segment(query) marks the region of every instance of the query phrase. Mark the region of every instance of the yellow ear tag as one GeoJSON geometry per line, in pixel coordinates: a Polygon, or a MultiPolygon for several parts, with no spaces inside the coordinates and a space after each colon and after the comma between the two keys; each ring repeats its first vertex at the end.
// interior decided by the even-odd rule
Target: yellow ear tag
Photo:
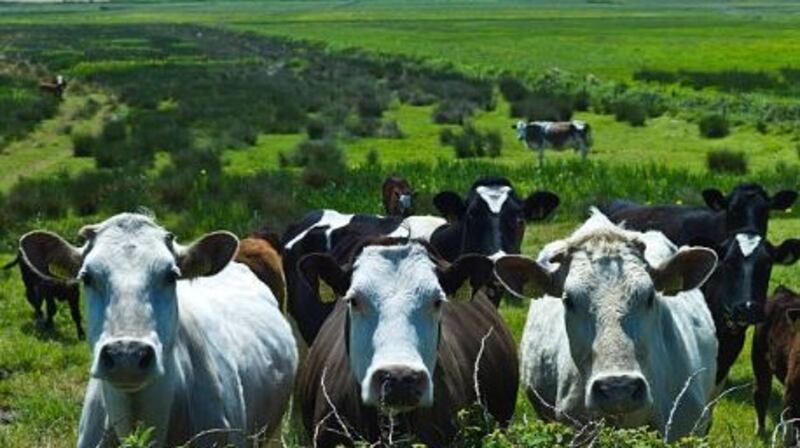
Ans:
{"type": "Polygon", "coordinates": [[[324,282],[320,280],[320,284],[319,293],[320,301],[327,304],[334,303],[338,298],[337,296],[330,286],[329,286],[324,282]]]}
{"type": "Polygon", "coordinates": [[[53,263],[49,263],[47,267],[49,272],[44,274],[49,274],[57,278],[64,279],[71,279],[72,275],[69,271],[58,264],[53,263]]]}

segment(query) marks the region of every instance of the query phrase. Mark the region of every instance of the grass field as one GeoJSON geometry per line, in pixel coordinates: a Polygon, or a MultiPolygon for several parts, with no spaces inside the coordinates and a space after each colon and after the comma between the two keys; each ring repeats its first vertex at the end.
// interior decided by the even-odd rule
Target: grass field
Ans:
{"type": "MultiPolygon", "coordinates": [[[[561,195],[563,205],[549,222],[529,225],[523,251],[533,255],[546,243],[572,231],[590,204],[617,196],[641,201],[700,203],[700,190],[711,185],[725,190],[746,179],[761,181],[771,190],[799,187],[800,161],[796,120],[773,117],[764,130],[748,120],[734,120],[730,135],[719,139],[702,138],[694,119],[718,101],[758,108],[763,104],[795,104],[790,89],[766,87],[729,92],[716,85],[698,90],[679,84],[656,85],[631,80],[638,70],[767,73],[776,76],[800,61],[800,6],[793,2],[608,2],[274,2],[243,1],[211,3],[170,3],[162,2],[55,5],[0,5],[0,118],[14,126],[0,126],[0,264],[12,258],[16,238],[26,230],[43,227],[71,236],[82,225],[140,205],[151,208],[183,240],[220,227],[243,234],[265,223],[281,228],[308,208],[329,207],[345,211],[380,212],[379,183],[385,175],[396,172],[407,176],[419,192],[422,212],[430,211],[429,198],[443,188],[464,191],[479,174],[506,174],[522,193],[545,187],[561,195]],[[593,83],[592,106],[573,115],[592,124],[595,143],[588,162],[582,164],[573,152],[548,153],[545,168],[538,167],[533,154],[516,141],[511,130],[510,103],[499,94],[492,76],[507,72],[528,83],[554,67],[593,83]],[[495,159],[461,160],[439,140],[442,129],[460,129],[458,124],[437,124],[431,120],[440,104],[469,96],[470,120],[479,130],[500,132],[503,153],[495,159]],[[621,84],[662,95],[671,107],[635,128],[594,105],[606,87],[621,84]],[[327,136],[345,157],[340,172],[336,161],[322,161],[322,185],[309,185],[309,167],[283,167],[280,161],[306,140],[310,121],[323,120],[327,136]],[[750,172],[746,177],[707,171],[705,153],[716,148],[745,152],[750,172]],[[35,90],[36,77],[64,72],[72,83],[64,102],[50,104],[35,90]],[[393,121],[404,137],[382,135],[380,130],[393,121]],[[88,154],[75,158],[76,142],[86,141],[88,154]],[[422,91],[427,100],[403,100],[422,91]]],[[[76,340],[67,314],[61,311],[55,332],[43,332],[33,324],[17,271],[0,271],[0,446],[74,446],[89,357],[85,344],[76,340]]],[[[746,386],[719,402],[709,440],[711,446],[770,446],[770,440],[754,438],[748,345],[730,375],[729,386],[746,386]]],[[[800,204],[790,211],[774,213],[769,236],[773,242],[800,235],[800,204]]],[[[512,302],[503,305],[503,315],[519,337],[528,304],[512,302]]],[[[781,283],[800,290],[800,267],[776,267],[770,289],[781,283]]],[[[781,388],[775,384],[768,430],[780,413],[781,388]]],[[[534,417],[524,395],[518,396],[518,421],[534,417]]]]}

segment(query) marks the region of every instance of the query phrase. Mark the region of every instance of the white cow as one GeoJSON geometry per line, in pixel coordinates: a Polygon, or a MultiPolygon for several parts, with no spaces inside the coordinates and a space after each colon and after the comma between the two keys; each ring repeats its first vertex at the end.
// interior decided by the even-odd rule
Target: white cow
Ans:
{"type": "Polygon", "coordinates": [[[523,141],[529,149],[538,151],[540,165],[544,164],[544,149],[550,147],[560,151],[565,147],[573,147],[576,152],[580,152],[582,159],[585,159],[592,144],[592,133],[590,125],[584,121],[574,120],[561,122],[543,121],[535,121],[527,122],[519,120],[516,124],[511,126],[516,132],[518,140],[523,141]]]}
{"type": "Polygon", "coordinates": [[[520,296],[542,298],[532,302],[520,348],[522,383],[537,412],[544,418],[574,423],[601,419],[620,427],[650,426],[662,432],[668,440],[675,440],[696,430],[700,433],[706,432],[710,415],[703,409],[714,395],[717,344],[712,317],[698,288],[710,274],[718,258],[712,250],[695,247],[678,249],[660,232],[639,233],[616,226],[597,210],[593,210],[593,216],[568,238],[547,245],[538,261],[522,256],[506,256],[496,262],[496,275],[510,291],[520,296]]]}
{"type": "Polygon", "coordinates": [[[83,282],[88,311],[88,337],[92,353],[91,378],[88,385],[79,430],[79,447],[114,445],[117,437],[126,437],[136,426],[153,427],[156,446],[175,446],[195,437],[194,443],[204,446],[232,444],[243,447],[252,434],[267,438],[280,422],[292,390],[297,364],[295,340],[273,294],[245,265],[230,262],[239,244],[235,236],[225,231],[208,234],[190,246],[178,246],[173,236],[148,217],[137,214],[121,214],[80,231],[87,244],[77,249],[55,234],[36,230],[22,237],[20,245],[23,255],[42,275],[54,273],[83,282]]]}

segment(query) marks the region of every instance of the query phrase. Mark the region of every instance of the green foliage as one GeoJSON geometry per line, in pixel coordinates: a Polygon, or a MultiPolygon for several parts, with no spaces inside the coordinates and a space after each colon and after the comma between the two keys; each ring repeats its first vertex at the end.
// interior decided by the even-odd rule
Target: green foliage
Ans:
{"type": "Polygon", "coordinates": [[[95,137],[87,130],[74,130],[70,136],[73,148],[73,155],[76,157],[90,157],[94,156],[95,147],[97,142],[95,137]]]}
{"type": "Polygon", "coordinates": [[[151,448],[155,446],[154,433],[155,428],[150,427],[148,428],[138,428],[135,430],[124,439],[122,441],[119,448],[151,448]]]}
{"type": "Polygon", "coordinates": [[[453,146],[456,157],[460,159],[488,156],[494,158],[501,156],[502,146],[502,138],[499,132],[495,130],[482,132],[469,122],[461,128],[461,133],[455,133],[450,128],[445,128],[440,131],[440,142],[444,145],[449,145],[453,146]]]}
{"type": "Polygon", "coordinates": [[[720,173],[728,173],[742,175],[747,174],[748,170],[747,157],[744,152],[727,150],[728,149],[721,149],[707,152],[707,167],[709,171],[720,173]]]}
{"type": "Polygon", "coordinates": [[[721,138],[727,136],[730,131],[730,125],[726,117],[723,115],[715,113],[711,113],[703,116],[698,123],[700,134],[705,137],[710,138],[721,138]]]}

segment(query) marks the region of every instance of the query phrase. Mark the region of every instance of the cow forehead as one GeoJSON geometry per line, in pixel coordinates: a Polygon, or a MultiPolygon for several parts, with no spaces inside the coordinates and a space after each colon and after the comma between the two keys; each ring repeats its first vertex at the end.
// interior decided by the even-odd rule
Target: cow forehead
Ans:
{"type": "Polygon", "coordinates": [[[387,297],[394,297],[403,291],[407,292],[411,291],[423,293],[429,293],[433,291],[441,291],[435,271],[435,264],[424,247],[418,243],[409,243],[404,245],[382,246],[369,246],[365,247],[354,263],[354,268],[352,281],[353,289],[366,293],[377,300],[381,300],[387,297]]]}
{"type": "Polygon", "coordinates": [[[174,262],[174,256],[167,242],[168,232],[146,216],[133,214],[124,214],[113,217],[96,227],[95,235],[91,242],[86,258],[87,263],[96,262],[100,260],[113,261],[114,265],[123,266],[127,265],[134,266],[150,267],[160,264],[153,260],[163,259],[165,263],[174,262]]]}
{"type": "Polygon", "coordinates": [[[741,252],[744,257],[748,257],[753,254],[762,241],[762,237],[758,234],[744,233],[740,233],[735,236],[736,241],[741,252]]]}
{"type": "Polygon", "coordinates": [[[492,213],[499,213],[508,198],[512,188],[508,186],[479,186],[475,188],[479,196],[487,205],[492,213]]]}

